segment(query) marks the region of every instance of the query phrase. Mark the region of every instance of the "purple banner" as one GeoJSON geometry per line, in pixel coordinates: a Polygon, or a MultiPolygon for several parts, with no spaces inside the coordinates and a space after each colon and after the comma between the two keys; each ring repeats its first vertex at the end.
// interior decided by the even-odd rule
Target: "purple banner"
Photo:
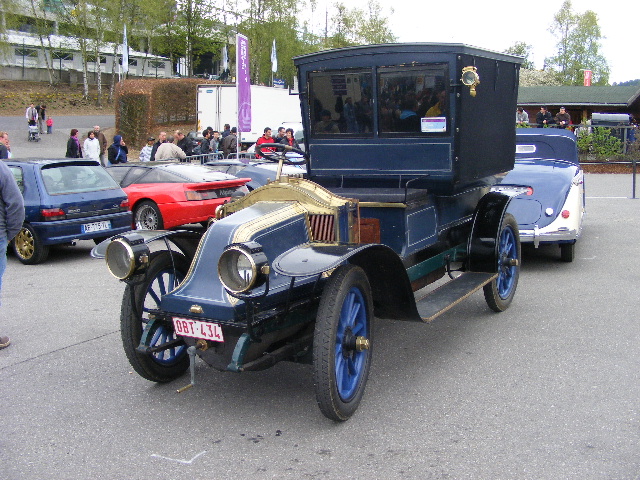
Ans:
{"type": "Polygon", "coordinates": [[[249,50],[248,37],[237,33],[236,56],[236,80],[238,104],[238,121],[237,123],[239,132],[251,132],[251,100],[250,79],[249,50]]]}

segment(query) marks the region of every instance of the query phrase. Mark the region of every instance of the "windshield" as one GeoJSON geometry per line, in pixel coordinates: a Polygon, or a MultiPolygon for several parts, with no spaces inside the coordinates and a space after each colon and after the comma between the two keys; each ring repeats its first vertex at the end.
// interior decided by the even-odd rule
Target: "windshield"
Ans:
{"type": "Polygon", "coordinates": [[[45,187],[47,191],[50,195],[56,195],[87,192],[99,190],[114,189],[118,189],[119,185],[115,181],[101,165],[67,165],[48,165],[43,167],[41,171],[45,187]]]}

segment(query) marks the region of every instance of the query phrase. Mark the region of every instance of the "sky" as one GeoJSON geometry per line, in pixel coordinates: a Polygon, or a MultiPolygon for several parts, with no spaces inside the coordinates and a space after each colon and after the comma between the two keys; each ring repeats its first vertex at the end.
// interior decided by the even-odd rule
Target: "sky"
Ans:
{"type": "MultiPolygon", "coordinates": [[[[459,0],[444,2],[435,2],[428,0],[401,0],[391,1],[379,0],[384,12],[388,14],[390,5],[395,11],[388,17],[391,28],[399,42],[461,43],[497,51],[503,51],[518,42],[523,41],[533,47],[530,58],[537,68],[543,68],[544,58],[556,54],[558,40],[548,29],[553,23],[553,18],[562,6],[562,1],[530,1],[520,2],[512,0],[459,0]]],[[[573,13],[584,13],[587,9],[597,13],[600,28],[603,36],[601,52],[607,60],[610,68],[609,83],[640,79],[640,0],[572,0],[573,13]]],[[[366,8],[368,0],[349,0],[344,2],[348,7],[366,8]]],[[[330,5],[337,0],[326,0],[330,5]]]]}

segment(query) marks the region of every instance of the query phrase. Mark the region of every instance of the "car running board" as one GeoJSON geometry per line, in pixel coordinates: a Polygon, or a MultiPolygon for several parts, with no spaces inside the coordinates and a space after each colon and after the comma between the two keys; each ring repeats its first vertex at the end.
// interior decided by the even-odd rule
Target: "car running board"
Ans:
{"type": "Polygon", "coordinates": [[[495,273],[465,272],[456,278],[429,293],[421,299],[416,299],[416,304],[419,314],[423,321],[430,322],[496,278],[499,274],[495,273]]]}

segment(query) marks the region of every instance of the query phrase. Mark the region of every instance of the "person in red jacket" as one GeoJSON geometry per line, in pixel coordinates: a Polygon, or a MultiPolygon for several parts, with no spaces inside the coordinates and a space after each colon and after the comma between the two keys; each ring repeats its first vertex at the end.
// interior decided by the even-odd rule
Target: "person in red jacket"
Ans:
{"type": "MultiPolygon", "coordinates": [[[[263,136],[262,136],[257,140],[256,145],[255,151],[256,153],[256,158],[262,158],[262,155],[260,155],[260,149],[258,148],[261,144],[268,143],[276,143],[271,136],[271,128],[269,127],[265,127],[263,136]]],[[[266,150],[269,150],[274,151],[273,147],[266,150]]]]}

